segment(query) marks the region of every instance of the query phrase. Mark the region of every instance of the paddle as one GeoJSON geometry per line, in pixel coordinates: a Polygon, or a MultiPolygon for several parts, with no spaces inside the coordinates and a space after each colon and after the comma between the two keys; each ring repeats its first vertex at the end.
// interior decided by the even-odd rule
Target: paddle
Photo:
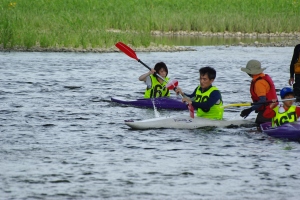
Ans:
{"type": "MultiPolygon", "coordinates": [[[[143,65],[150,70],[151,70],[151,68],[141,61],[137,56],[133,49],[132,49],[128,46],[121,42],[119,42],[115,44],[115,46],[127,55],[132,58],[136,60],[142,64],[143,65]]],[[[188,108],[190,113],[190,117],[193,118],[194,118],[194,108],[190,105],[188,105],[188,108]]],[[[157,76],[165,82],[168,83],[168,81],[167,81],[157,73],[155,73],[156,75],[157,76]]],[[[176,87],[176,85],[174,88],[175,91],[176,87]]],[[[173,85],[172,83],[170,87],[173,85]]],[[[178,81],[177,84],[178,86],[178,81]]],[[[168,86],[167,88],[169,89],[168,86]]]]}
{"type": "MultiPolygon", "coordinates": [[[[172,90],[176,91],[176,89],[178,85],[178,81],[174,79],[174,80],[171,81],[167,83],[166,87],[170,90],[172,90]]],[[[194,107],[186,102],[185,102],[188,107],[188,110],[189,108],[191,118],[194,118],[194,107]]],[[[184,97],[180,94],[179,94],[182,99],[184,97]]]]}
{"type": "MultiPolygon", "coordinates": [[[[266,101],[264,102],[259,102],[249,103],[251,102],[245,103],[240,103],[230,104],[223,106],[223,108],[232,107],[248,106],[263,104],[269,104],[274,102],[272,101],[266,101]]],[[[289,99],[278,100],[275,102],[282,102],[292,100],[296,100],[296,98],[291,98],[289,99]]]]}
{"type": "Polygon", "coordinates": [[[233,103],[235,104],[230,104],[222,106],[223,108],[234,107],[248,106],[251,106],[251,103],[233,103]]]}

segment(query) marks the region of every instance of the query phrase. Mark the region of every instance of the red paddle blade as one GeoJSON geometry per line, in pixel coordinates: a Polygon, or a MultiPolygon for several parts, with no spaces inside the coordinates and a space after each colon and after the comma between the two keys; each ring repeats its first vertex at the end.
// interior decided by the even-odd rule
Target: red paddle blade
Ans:
{"type": "Polygon", "coordinates": [[[167,85],[166,86],[169,90],[173,90],[174,88],[178,86],[178,81],[174,79],[174,80],[169,81],[167,85]]]}
{"type": "Polygon", "coordinates": [[[130,57],[134,59],[138,60],[136,53],[128,46],[121,42],[119,42],[115,44],[116,47],[130,57]]]}
{"type": "Polygon", "coordinates": [[[194,107],[193,106],[189,104],[188,107],[191,119],[192,118],[194,118],[194,107]]]}

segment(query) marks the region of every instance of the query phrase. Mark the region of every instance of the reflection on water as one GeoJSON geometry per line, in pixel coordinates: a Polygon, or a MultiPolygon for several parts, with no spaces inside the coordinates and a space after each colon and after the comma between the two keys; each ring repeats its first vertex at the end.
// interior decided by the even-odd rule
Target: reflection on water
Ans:
{"type": "Polygon", "coordinates": [[[181,46],[205,46],[226,45],[236,45],[240,43],[240,42],[248,44],[255,43],[253,42],[265,43],[280,42],[285,40],[287,38],[279,37],[262,37],[258,38],[240,37],[210,37],[188,36],[152,36],[152,41],[156,43],[162,43],[170,45],[181,46]]]}

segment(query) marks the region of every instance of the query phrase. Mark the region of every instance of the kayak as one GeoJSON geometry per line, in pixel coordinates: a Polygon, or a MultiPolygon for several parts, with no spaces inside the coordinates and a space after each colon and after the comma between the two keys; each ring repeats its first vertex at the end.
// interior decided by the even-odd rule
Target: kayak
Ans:
{"type": "Polygon", "coordinates": [[[125,120],[125,124],[133,129],[160,129],[164,128],[175,129],[195,129],[203,127],[221,127],[236,126],[240,126],[246,124],[254,124],[254,122],[249,120],[241,119],[243,120],[214,120],[198,117],[192,118],[188,116],[170,116],[166,117],[161,117],[143,120],[139,121],[131,120],[125,120]]]}
{"type": "Polygon", "coordinates": [[[153,103],[157,109],[167,109],[182,110],[186,110],[188,109],[186,105],[182,102],[180,98],[162,97],[158,97],[160,98],[144,99],[146,98],[141,99],[131,100],[125,100],[113,98],[111,98],[111,101],[117,103],[138,107],[153,108],[153,103]]]}
{"type": "Polygon", "coordinates": [[[278,127],[272,127],[272,126],[271,122],[264,123],[260,125],[263,132],[268,135],[272,137],[283,139],[287,139],[293,141],[300,141],[300,123],[298,120],[297,122],[289,123],[284,124],[278,127]]]}

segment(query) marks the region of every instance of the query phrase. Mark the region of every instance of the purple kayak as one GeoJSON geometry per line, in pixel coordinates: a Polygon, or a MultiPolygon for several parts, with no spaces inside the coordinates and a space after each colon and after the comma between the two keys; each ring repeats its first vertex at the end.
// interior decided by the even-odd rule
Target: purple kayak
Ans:
{"type": "Polygon", "coordinates": [[[300,141],[300,121],[298,121],[296,122],[283,124],[282,126],[276,127],[272,127],[271,122],[264,123],[260,125],[263,132],[272,137],[283,139],[286,139],[294,141],[300,141]]]}
{"type": "Polygon", "coordinates": [[[144,99],[128,100],[124,100],[113,98],[111,98],[111,101],[117,103],[123,104],[131,106],[149,108],[153,108],[153,102],[157,109],[167,109],[182,110],[186,110],[188,109],[186,105],[182,102],[180,98],[163,97],[159,97],[159,98],[148,99],[142,98],[144,99]]]}

